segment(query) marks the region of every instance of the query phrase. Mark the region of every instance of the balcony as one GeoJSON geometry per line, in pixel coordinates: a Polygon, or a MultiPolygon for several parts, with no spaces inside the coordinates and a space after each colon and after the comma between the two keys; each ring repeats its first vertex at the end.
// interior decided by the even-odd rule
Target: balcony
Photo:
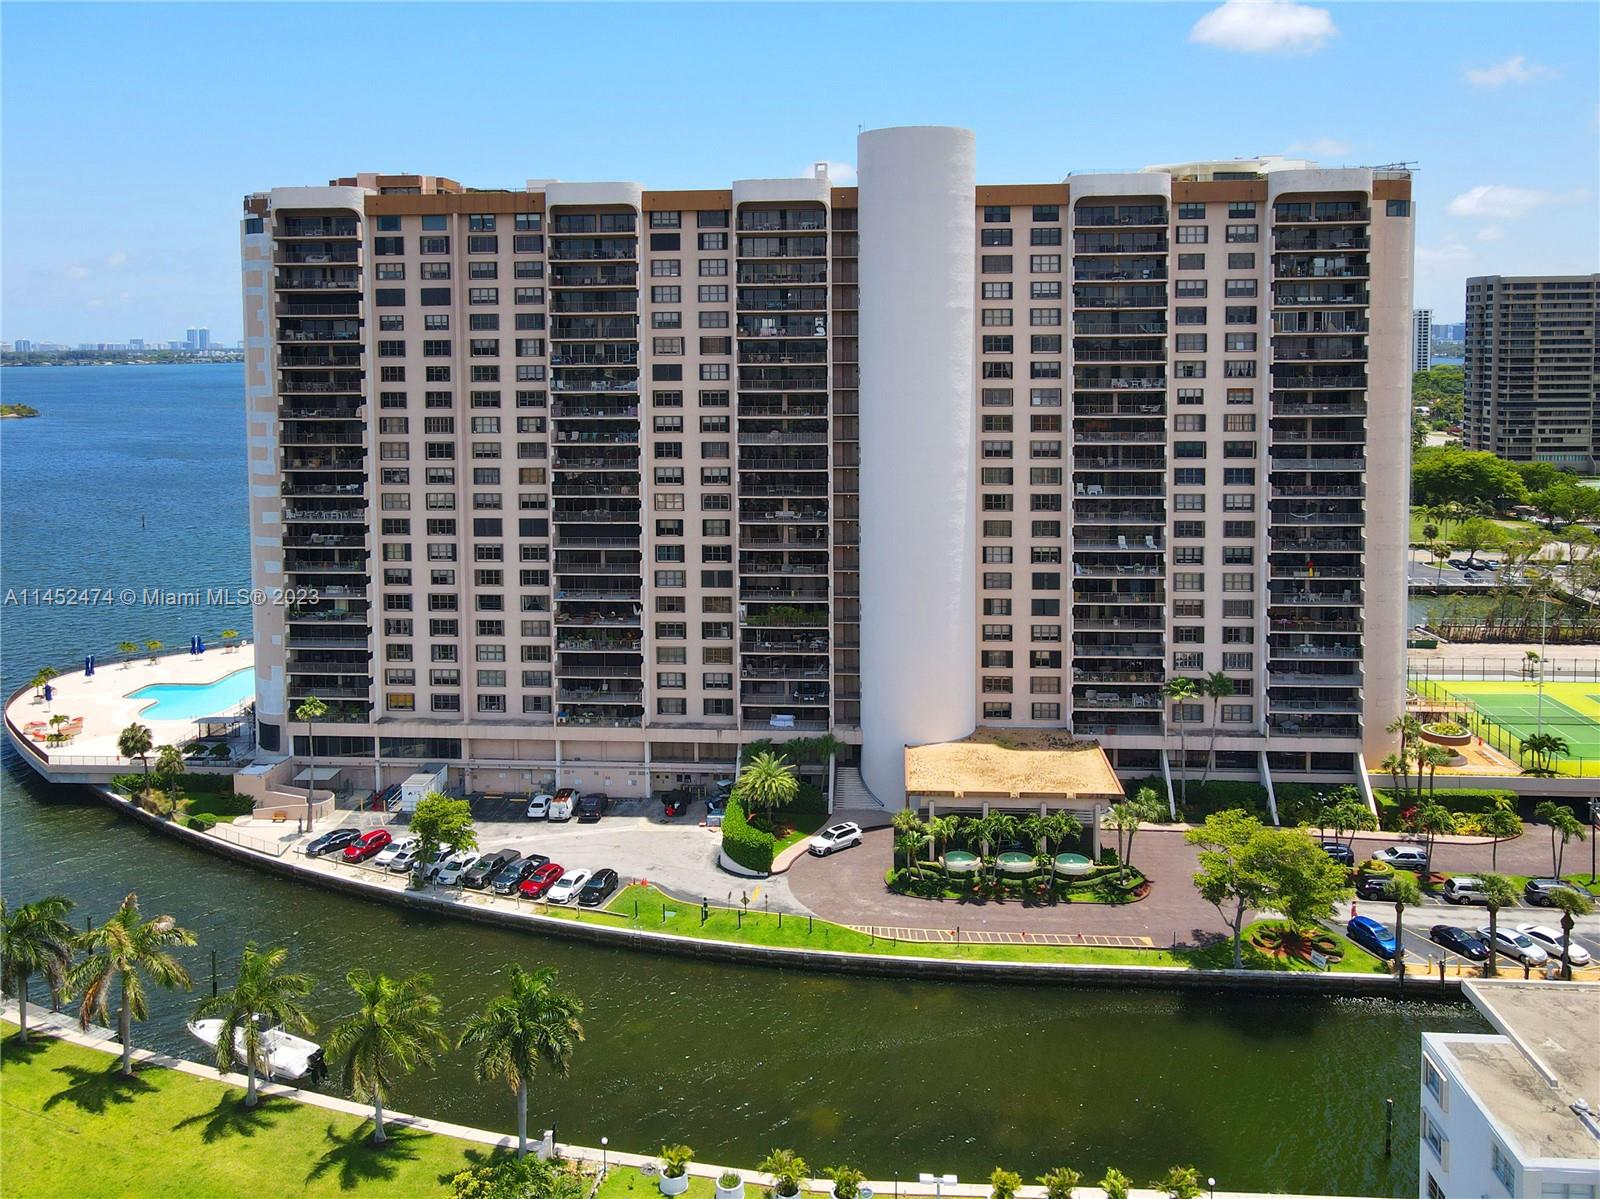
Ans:
{"type": "MultiPolygon", "coordinates": [[[[736,282],[740,286],[786,287],[825,284],[828,280],[828,267],[826,262],[803,263],[761,262],[738,264],[736,282]]],[[[826,307],[826,293],[823,292],[824,303],[821,307],[826,307]]]]}
{"type": "Polygon", "coordinates": [[[1338,202],[1287,202],[1276,205],[1273,218],[1278,225],[1301,224],[1354,223],[1366,223],[1370,221],[1370,209],[1363,204],[1338,202]]]}
{"type": "Polygon", "coordinates": [[[615,707],[576,706],[557,710],[556,725],[564,727],[637,728],[642,726],[642,711],[630,714],[626,707],[615,707]]]}
{"type": "Polygon", "coordinates": [[[1367,463],[1365,457],[1289,457],[1273,454],[1270,459],[1271,471],[1341,471],[1357,473],[1364,471],[1367,463]]]}
{"type": "Polygon", "coordinates": [[[642,628],[642,613],[639,608],[625,609],[611,609],[600,611],[585,607],[569,607],[557,607],[554,616],[554,624],[566,628],[642,628]]]}
{"type": "Polygon", "coordinates": [[[1143,391],[1164,390],[1168,384],[1164,374],[1151,374],[1119,373],[1114,375],[1103,372],[1075,372],[1073,382],[1074,389],[1083,391],[1100,390],[1138,390],[1143,391]]]}
{"type": "Polygon", "coordinates": [[[825,230],[827,226],[826,210],[820,209],[787,210],[742,209],[739,215],[737,229],[742,232],[805,231],[825,230]]]}
{"type": "Polygon", "coordinates": [[[1303,737],[1323,739],[1336,738],[1355,739],[1360,737],[1360,721],[1355,718],[1341,719],[1334,716],[1305,716],[1285,714],[1268,716],[1268,735],[1275,737],[1303,737]]]}
{"type": "Polygon", "coordinates": [[[274,231],[274,237],[278,239],[305,238],[353,238],[360,235],[356,219],[319,219],[285,218],[274,231]]]}
{"type": "Polygon", "coordinates": [[[550,241],[548,255],[552,262],[601,261],[635,260],[638,253],[638,239],[634,237],[592,238],[577,237],[550,241]]]}
{"type": "Polygon", "coordinates": [[[1075,233],[1073,237],[1073,253],[1081,255],[1138,255],[1167,254],[1169,247],[1166,236],[1158,234],[1119,233],[1101,233],[1085,234],[1075,233]]]}
{"type": "Polygon", "coordinates": [[[354,246],[295,246],[277,249],[274,253],[273,260],[276,265],[329,265],[354,264],[359,261],[359,250],[354,246]]]}

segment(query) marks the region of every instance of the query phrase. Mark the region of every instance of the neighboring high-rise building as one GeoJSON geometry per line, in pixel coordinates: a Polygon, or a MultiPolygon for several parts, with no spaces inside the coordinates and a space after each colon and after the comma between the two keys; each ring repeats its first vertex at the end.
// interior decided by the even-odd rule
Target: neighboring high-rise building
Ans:
{"type": "Polygon", "coordinates": [[[1589,275],[1469,278],[1466,286],[1465,395],[1465,438],[1467,446],[1518,461],[1543,461],[1587,473],[1600,468],[1600,343],[1597,339],[1597,296],[1600,292],[1600,274],[1589,275]]]}
{"type": "Polygon", "coordinates": [[[131,350],[138,351],[144,350],[145,346],[144,338],[130,338],[127,344],[131,350]]]}
{"type": "Polygon", "coordinates": [[[185,348],[192,352],[203,352],[210,349],[210,336],[209,329],[204,327],[188,328],[186,335],[185,348]]]}
{"type": "Polygon", "coordinates": [[[960,738],[978,725],[1069,730],[1098,741],[1125,776],[1160,774],[1186,731],[1192,766],[1206,756],[1214,723],[1218,775],[1343,780],[1392,747],[1383,729],[1403,709],[1412,228],[1409,174],[1265,159],[1199,163],[1017,186],[978,186],[970,132],[926,127],[863,134],[857,187],[834,187],[824,173],[701,191],[650,191],[637,184],[540,182],[523,191],[474,191],[441,177],[366,175],[247,196],[242,234],[255,585],[307,596],[256,610],[257,716],[263,750],[307,755],[296,705],[315,694],[333,710],[317,727],[316,755],[386,786],[423,761],[446,764],[487,791],[562,784],[635,795],[730,771],[740,743],[832,734],[881,800],[899,803],[903,745],[960,738]],[[1218,673],[1233,694],[1165,705],[1163,680],[1218,673]]]}
{"type": "Polygon", "coordinates": [[[1464,340],[1466,327],[1465,323],[1444,323],[1434,322],[1432,326],[1433,338],[1435,343],[1458,343],[1464,340]]]}
{"type": "Polygon", "coordinates": [[[30,339],[17,339],[14,344],[14,348],[16,352],[31,352],[35,346],[30,339]]]}
{"type": "Polygon", "coordinates": [[[1432,325],[1432,309],[1415,309],[1412,318],[1413,356],[1413,372],[1424,372],[1431,369],[1433,336],[1432,325]]]}
{"type": "Polygon", "coordinates": [[[1464,993],[1495,1030],[1490,1033],[1422,1033],[1418,1198],[1494,1195],[1518,1199],[1588,1199],[1600,1193],[1600,1113],[1594,1108],[1600,1047],[1595,1015],[1600,987],[1592,983],[1469,980],[1464,993]]]}

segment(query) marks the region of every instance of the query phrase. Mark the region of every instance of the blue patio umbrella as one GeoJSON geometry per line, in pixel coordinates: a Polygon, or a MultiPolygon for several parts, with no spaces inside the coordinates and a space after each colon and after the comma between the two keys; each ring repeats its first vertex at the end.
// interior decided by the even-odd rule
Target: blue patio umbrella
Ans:
{"type": "Polygon", "coordinates": [[[43,697],[46,703],[52,702],[53,698],[53,685],[46,683],[43,689],[43,697]]]}
{"type": "Polygon", "coordinates": [[[192,655],[198,653],[198,644],[199,640],[198,636],[192,636],[190,642],[189,651],[192,655]]]}
{"type": "Polygon", "coordinates": [[[87,655],[84,661],[84,672],[86,677],[93,676],[95,668],[95,659],[93,655],[87,655]]]}
{"type": "Polygon", "coordinates": [[[197,654],[203,654],[206,648],[203,637],[197,636],[196,638],[197,654]]]}

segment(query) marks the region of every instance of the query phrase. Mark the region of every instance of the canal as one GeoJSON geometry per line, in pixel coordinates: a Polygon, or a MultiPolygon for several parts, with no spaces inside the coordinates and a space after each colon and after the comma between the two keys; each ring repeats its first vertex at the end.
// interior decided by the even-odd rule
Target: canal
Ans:
{"type": "MultiPolygon", "coordinates": [[[[80,791],[45,786],[6,747],[0,784],[0,883],[9,902],[61,891],[99,920],[130,890],[149,912],[172,912],[201,939],[187,957],[201,993],[209,991],[211,949],[227,968],[247,940],[290,947],[294,963],[320,980],[312,1005],[323,1022],[347,1011],[342,974],[351,969],[430,973],[454,1028],[500,987],[510,964],[553,965],[586,1006],[586,1035],[568,1079],[541,1084],[529,1105],[535,1127],[558,1121],[560,1138],[650,1153],[666,1140],[690,1142],[702,1160],[748,1165],[775,1145],[797,1148],[814,1167],[848,1161],[879,1177],[933,1170],[975,1179],[999,1163],[1030,1177],[1061,1163],[1094,1177],[1113,1164],[1144,1182],[1175,1162],[1192,1162],[1224,1188],[1399,1196],[1416,1193],[1416,1099],[1421,1030],[1483,1028],[1470,1008],[1441,1004],[886,981],[695,963],[481,928],[307,889],[236,868],[125,822],[80,791]],[[1383,1157],[1383,1100],[1396,1099],[1395,1155],[1383,1157]]],[[[0,422],[2,587],[225,587],[249,582],[239,366],[7,369],[6,399],[40,408],[40,419],[0,422]]],[[[152,637],[172,645],[249,619],[238,611],[22,603],[12,596],[0,612],[0,661],[8,694],[39,667],[152,637]]],[[[509,1093],[474,1081],[464,1055],[451,1052],[403,1083],[397,1108],[506,1131],[515,1125],[509,1093]]],[[[196,996],[157,993],[140,1043],[198,1057],[181,1026],[196,996]]]]}

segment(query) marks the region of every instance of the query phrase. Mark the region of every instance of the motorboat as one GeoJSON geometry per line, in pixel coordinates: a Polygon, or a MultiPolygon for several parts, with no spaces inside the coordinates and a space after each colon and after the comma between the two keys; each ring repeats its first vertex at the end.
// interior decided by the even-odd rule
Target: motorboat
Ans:
{"type": "MultiPolygon", "coordinates": [[[[310,1076],[313,1080],[326,1071],[323,1048],[314,1042],[294,1035],[278,1026],[262,1030],[260,1038],[268,1076],[276,1079],[297,1080],[310,1076]]],[[[186,1029],[195,1038],[214,1049],[218,1042],[223,1021],[216,1019],[207,1019],[186,1023],[186,1029]]],[[[235,1030],[236,1060],[241,1067],[244,1063],[243,1030],[235,1030]]]]}

